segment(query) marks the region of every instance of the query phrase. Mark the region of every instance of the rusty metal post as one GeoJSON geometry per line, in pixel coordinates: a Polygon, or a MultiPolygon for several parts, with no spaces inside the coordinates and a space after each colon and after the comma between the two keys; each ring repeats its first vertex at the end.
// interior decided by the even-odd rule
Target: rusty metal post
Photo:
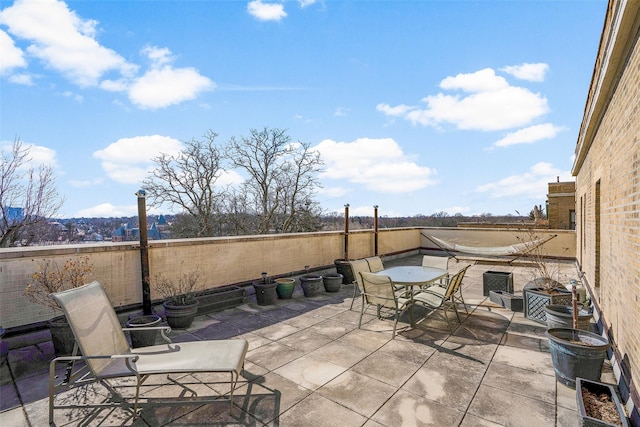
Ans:
{"type": "Polygon", "coordinates": [[[151,315],[152,311],[150,291],[150,274],[149,267],[148,244],[146,208],[146,192],[142,189],[135,193],[138,198],[139,235],[140,245],[141,270],[143,298],[143,315],[151,315]]]}
{"type": "Polygon", "coordinates": [[[374,255],[377,256],[378,254],[378,205],[374,205],[374,255]]]}
{"type": "Polygon", "coordinates": [[[348,261],[349,259],[348,243],[349,227],[349,204],[344,204],[345,210],[345,214],[344,235],[344,259],[348,261]]]}

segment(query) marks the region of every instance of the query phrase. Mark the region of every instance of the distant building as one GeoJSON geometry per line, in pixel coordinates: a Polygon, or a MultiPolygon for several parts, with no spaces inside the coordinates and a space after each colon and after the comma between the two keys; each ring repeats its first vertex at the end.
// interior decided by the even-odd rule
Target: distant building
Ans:
{"type": "MultiPolygon", "coordinates": [[[[134,228],[128,223],[122,225],[112,232],[111,240],[113,242],[134,241],[139,240],[140,232],[139,228],[134,228]]],[[[169,225],[163,215],[161,215],[157,223],[155,221],[147,230],[147,236],[149,240],[157,240],[169,238],[169,225]]]]}
{"type": "Polygon", "coordinates": [[[560,182],[558,178],[557,182],[548,184],[547,205],[547,217],[549,228],[554,229],[568,229],[575,230],[576,226],[576,215],[575,200],[576,186],[574,181],[568,182],[560,182]]]}
{"type": "Polygon", "coordinates": [[[18,222],[23,220],[24,218],[24,208],[18,207],[6,207],[3,212],[3,216],[6,218],[8,223],[18,222]]]}

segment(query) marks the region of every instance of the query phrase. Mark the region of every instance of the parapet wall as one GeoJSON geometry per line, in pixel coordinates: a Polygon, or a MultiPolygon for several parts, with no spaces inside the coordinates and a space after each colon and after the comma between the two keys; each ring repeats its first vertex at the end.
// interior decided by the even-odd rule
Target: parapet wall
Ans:
{"type": "MultiPolygon", "coordinates": [[[[310,269],[321,269],[333,266],[334,260],[344,257],[344,232],[321,232],[234,237],[149,241],[148,251],[153,300],[159,300],[160,296],[153,289],[155,275],[162,275],[170,279],[177,279],[181,274],[197,269],[201,272],[201,283],[208,289],[233,284],[243,284],[259,278],[262,272],[279,276],[301,274],[307,265],[310,269]]],[[[28,301],[23,292],[37,266],[37,261],[52,260],[61,266],[67,259],[82,256],[88,256],[94,269],[90,280],[97,280],[105,286],[114,308],[142,304],[140,251],[138,242],[125,242],[0,249],[0,326],[7,328],[17,327],[46,320],[54,316],[49,310],[28,301]]],[[[512,230],[443,228],[399,228],[378,230],[378,254],[385,256],[434,247],[420,232],[426,229],[431,235],[457,243],[473,246],[502,246],[518,242],[512,230]]],[[[356,259],[374,255],[375,235],[374,230],[357,230],[348,234],[349,258],[356,259]]],[[[548,242],[548,256],[575,258],[575,232],[557,231],[561,237],[548,242]]]]}

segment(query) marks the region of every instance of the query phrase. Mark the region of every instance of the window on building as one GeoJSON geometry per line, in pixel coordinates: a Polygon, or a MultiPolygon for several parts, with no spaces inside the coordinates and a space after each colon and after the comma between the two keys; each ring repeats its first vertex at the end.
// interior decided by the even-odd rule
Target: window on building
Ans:
{"type": "Polygon", "coordinates": [[[569,227],[571,230],[575,230],[576,228],[576,211],[572,209],[572,210],[569,211],[569,227]]]}

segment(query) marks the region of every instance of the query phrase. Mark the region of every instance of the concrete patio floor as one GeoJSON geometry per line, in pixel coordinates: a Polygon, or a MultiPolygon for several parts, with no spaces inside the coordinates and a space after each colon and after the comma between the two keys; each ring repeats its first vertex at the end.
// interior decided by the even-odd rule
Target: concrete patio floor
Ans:
{"type": "MultiPolygon", "coordinates": [[[[392,340],[392,321],[376,319],[373,309],[364,316],[362,328],[358,329],[360,307],[359,298],[350,311],[353,287],[345,284],[339,292],[306,299],[298,285],[292,300],[279,300],[274,306],[258,306],[253,296],[245,297],[245,304],[235,308],[198,317],[189,329],[172,331],[173,342],[238,337],[249,341],[244,378],[235,393],[231,411],[228,402],[170,407],[159,405],[147,405],[136,420],[124,410],[58,410],[55,414],[56,426],[96,425],[171,426],[191,425],[222,426],[362,426],[370,427],[425,426],[578,426],[575,391],[555,381],[544,325],[524,318],[523,314],[498,307],[483,295],[483,273],[488,270],[513,272],[516,293],[531,278],[527,267],[476,263],[467,271],[462,289],[470,314],[461,311],[462,323],[458,324],[453,313],[448,312],[455,331],[449,331],[441,310],[430,312],[416,307],[416,320],[425,315],[412,329],[405,320],[398,323],[398,335],[392,340]]],[[[0,426],[47,426],[48,364],[53,357],[52,345],[44,332],[36,336],[13,339],[7,362],[0,365],[0,426]]],[[[65,398],[104,399],[105,389],[99,386],[66,391],[65,398]]],[[[154,378],[142,391],[148,397],[176,390],[174,386],[155,389],[165,378],[154,378]]],[[[385,262],[385,266],[420,264],[422,256],[415,255],[385,262]]],[[[601,381],[616,382],[610,367],[606,361],[601,381]]],[[[559,264],[567,278],[576,277],[575,265],[559,264]]],[[[452,261],[449,270],[453,272],[474,261],[452,261]]]]}

